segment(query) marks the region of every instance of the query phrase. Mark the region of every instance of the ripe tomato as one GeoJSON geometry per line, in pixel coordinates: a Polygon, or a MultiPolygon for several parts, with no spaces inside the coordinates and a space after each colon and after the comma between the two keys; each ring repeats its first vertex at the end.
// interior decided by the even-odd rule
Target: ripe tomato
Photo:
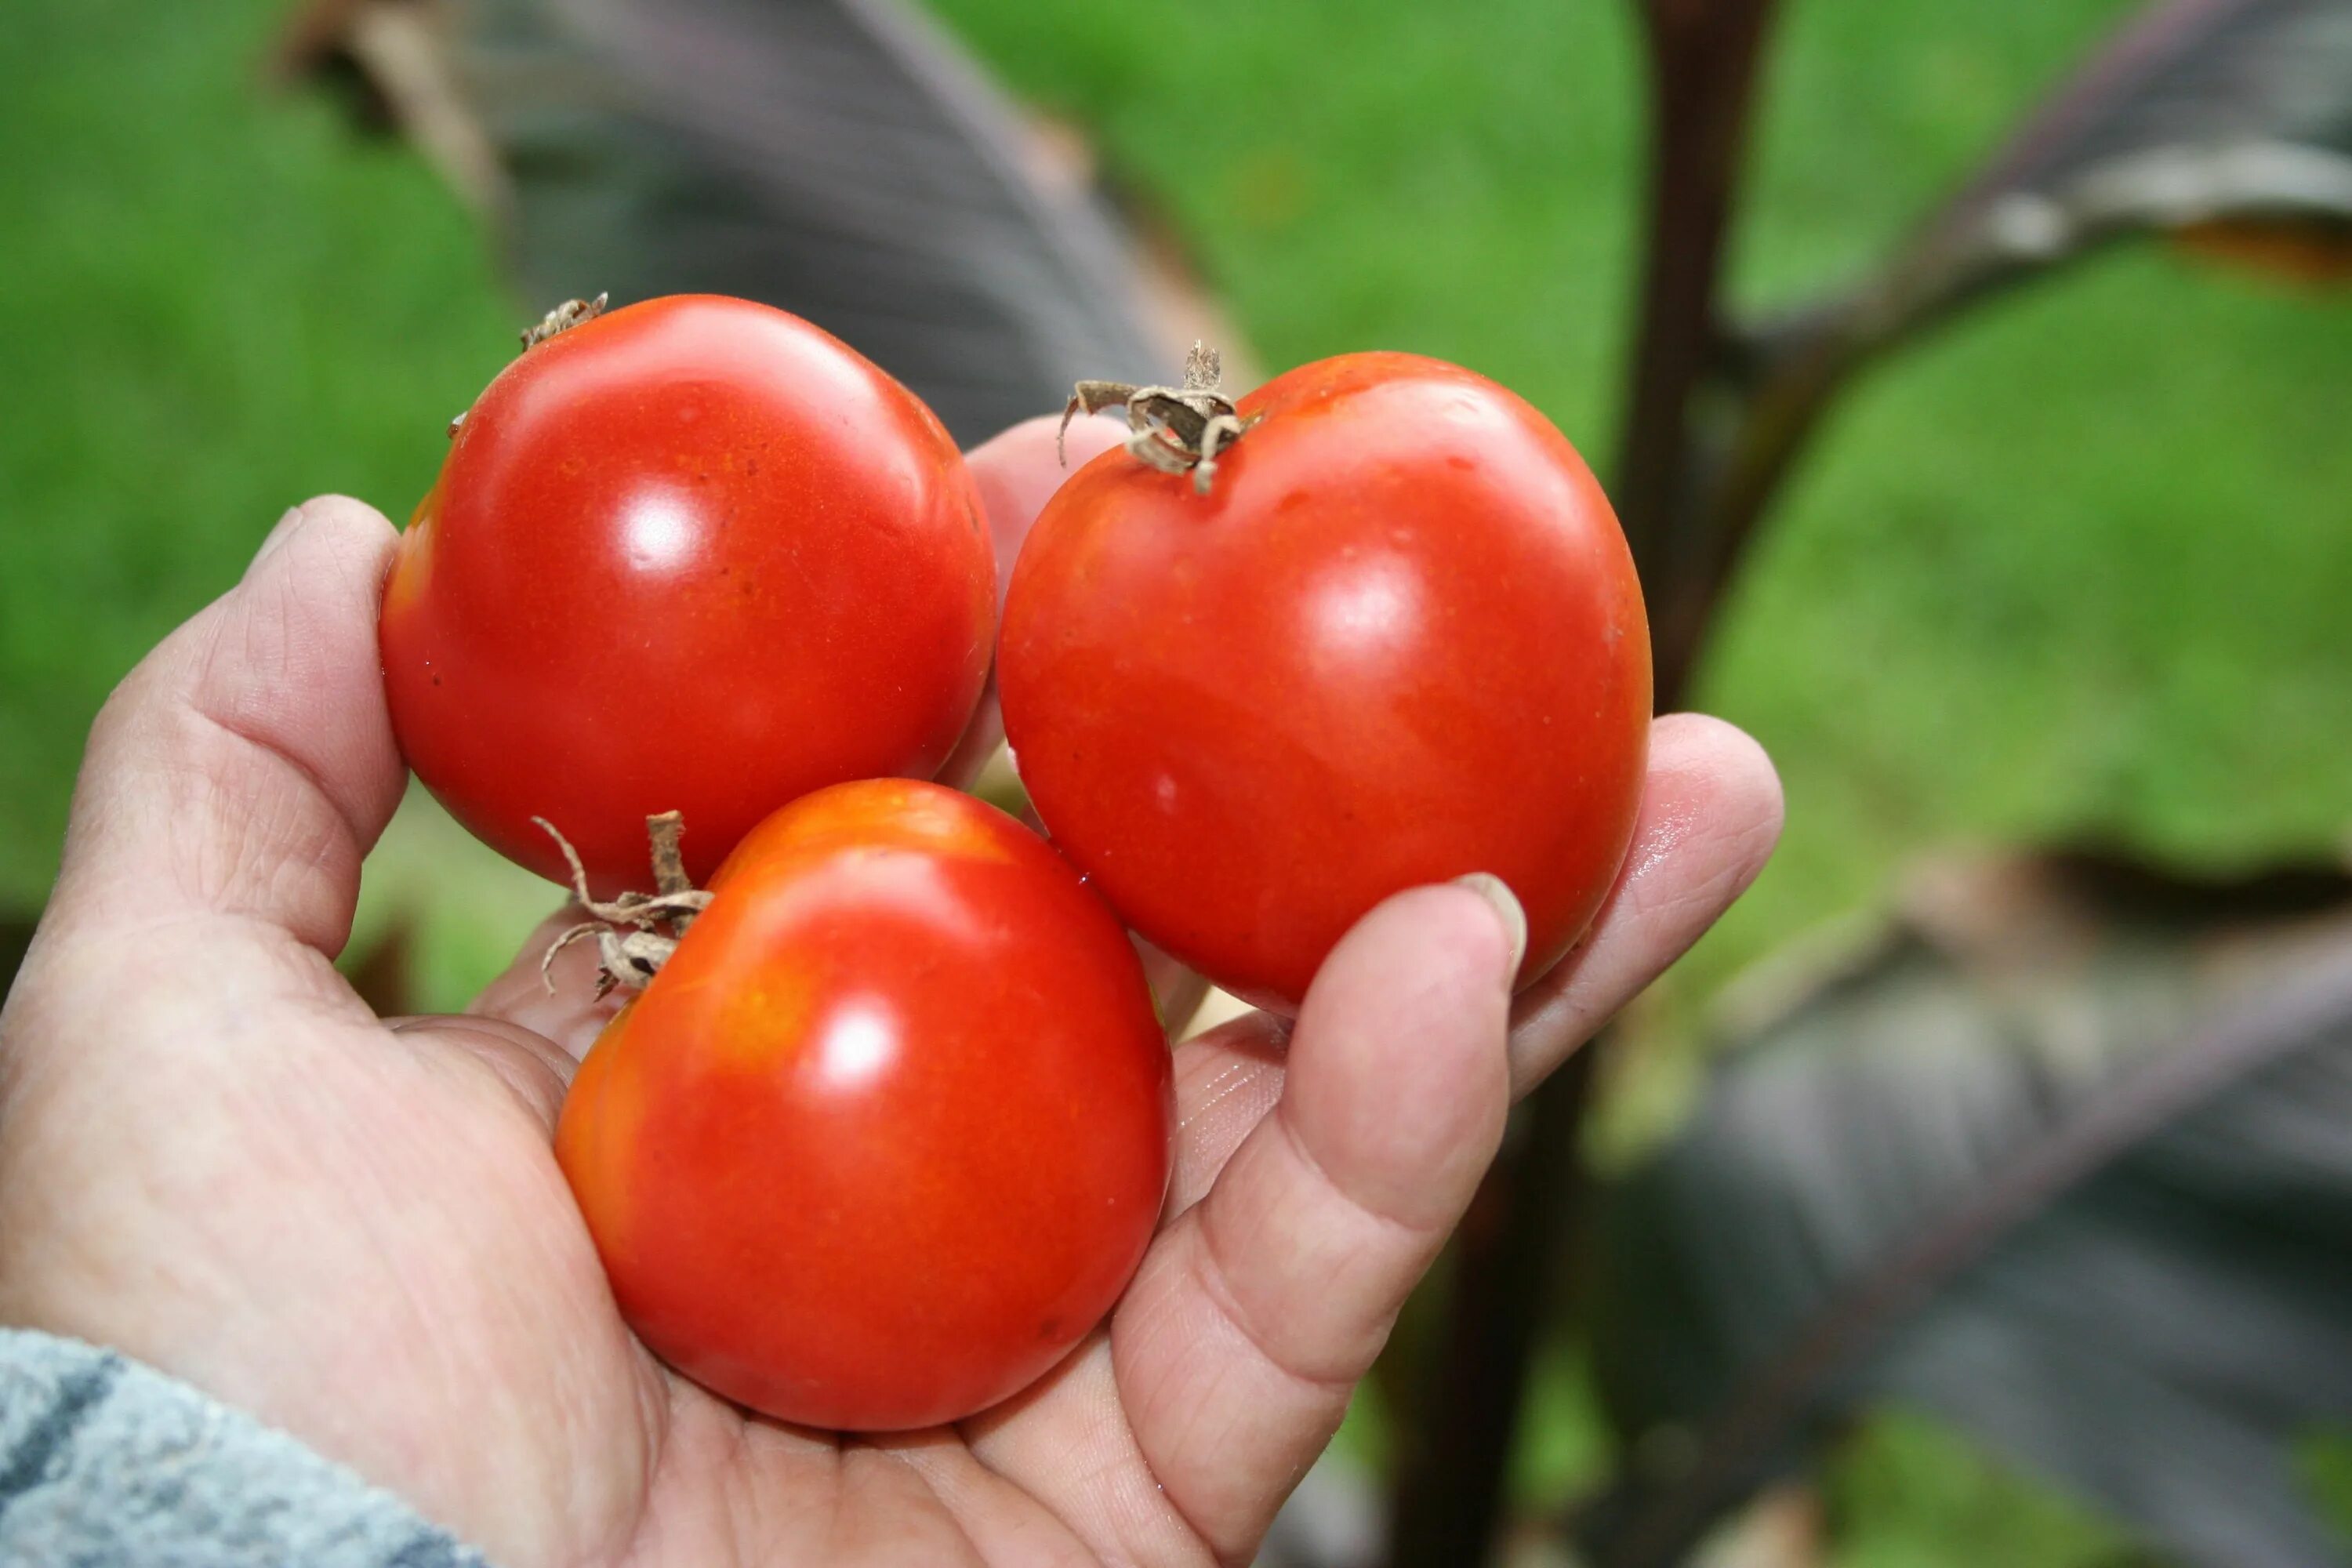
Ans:
{"type": "Polygon", "coordinates": [[[798,318],[744,300],[685,295],[643,302],[587,321],[529,349],[494,380],[458,426],[439,479],[404,534],[383,607],[381,647],[395,735],[417,776],[476,834],[516,861],[561,880],[564,866],[533,816],[558,821],[581,851],[601,897],[643,879],[645,817],[675,808],[685,814],[687,868],[699,880],[771,810],[808,791],[853,778],[935,773],[967,724],[982,686],[993,627],[995,563],[977,495],[951,438],[918,398],[845,345],[798,318]]]}
{"type": "Polygon", "coordinates": [[[1646,622],[1633,560],[1606,499],[1568,440],[1521,399],[1467,370],[1408,354],[1362,353],[1310,364],[1281,376],[1238,404],[1252,426],[1221,455],[1206,493],[1118,449],[1096,458],[1055,493],[1024,544],[1011,582],[997,668],[1004,721],[1024,784],[1055,842],[1141,934],[1253,1003],[1294,1010],[1322,958],[1353,921],[1394,890],[1479,869],[1499,875],[1526,906],[1530,931],[1523,984],[1552,965],[1587,928],[1627,850],[1644,770],[1651,694],[1646,622]]]}
{"type": "Polygon", "coordinates": [[[1171,1064],[1139,962],[1115,916],[1042,839],[992,807],[933,784],[878,780],[836,786],[789,805],[746,837],[712,883],[713,900],[648,986],[604,1029],[564,1102],[555,1144],[627,1321],[658,1355],[719,1394],[782,1419],[831,1429],[902,1429],[955,1420],[1004,1399],[1045,1372],[1100,1320],[1126,1284],[1153,1232],[1170,1172],[1171,1064]]]}

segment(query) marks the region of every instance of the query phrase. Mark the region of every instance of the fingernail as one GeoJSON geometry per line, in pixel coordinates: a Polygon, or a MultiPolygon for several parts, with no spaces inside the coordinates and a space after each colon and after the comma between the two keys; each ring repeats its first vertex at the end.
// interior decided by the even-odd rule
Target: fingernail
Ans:
{"type": "Polygon", "coordinates": [[[266,536],[248,568],[248,574],[288,540],[304,519],[305,509],[298,505],[288,510],[266,536]]]}
{"type": "Polygon", "coordinates": [[[1480,870],[1454,879],[1455,884],[1476,893],[1491,906],[1506,934],[1509,949],[1509,961],[1506,973],[1515,982],[1528,946],[1528,923],[1524,909],[1512,890],[1500,878],[1480,870]]]}

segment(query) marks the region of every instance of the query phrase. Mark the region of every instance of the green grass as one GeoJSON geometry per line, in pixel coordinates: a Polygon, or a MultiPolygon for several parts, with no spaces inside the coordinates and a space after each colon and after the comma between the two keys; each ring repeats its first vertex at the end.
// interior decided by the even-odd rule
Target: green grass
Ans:
{"type": "MultiPolygon", "coordinates": [[[[1774,869],[1680,973],[1659,1016],[1685,1025],[1717,981],[1793,933],[1879,898],[1906,855],[1957,840],[2095,835],[2209,864],[2320,850],[2352,825],[2352,442],[2345,439],[2352,308],[2141,248],[2101,260],[1942,335],[1865,384],[1806,465],[1735,594],[1700,694],[1772,748],[1790,792],[1790,832],[1774,869]]],[[[258,69],[278,0],[153,7],[114,0],[11,0],[0,20],[0,913],[37,904],[53,872],[71,773],[89,719],[112,681],[164,630],[226,585],[286,504],[336,489],[404,513],[439,460],[442,425],[506,359],[514,321],[478,230],[412,155],[352,135],[324,102],[266,88],[258,69]]],[[[1172,223],[1268,367],[1366,345],[1416,349],[1468,363],[1527,392],[1602,464],[1611,451],[1635,207],[1640,67],[1626,6],[1613,0],[1210,2],[1178,13],[1091,0],[934,0],[1019,91],[1090,132],[1118,184],[1172,223]]],[[[1970,6],[1794,0],[1771,67],[1736,279],[1743,300],[1780,301],[1858,272],[1990,143],[2038,89],[2127,7],[2126,0],[2004,0],[1970,6]]],[[[2111,1544],[1988,1467],[1958,1479],[1959,1502],[1924,1496],[1919,1479],[1973,1463],[1908,1427],[1839,1468],[1840,1563],[2077,1563],[2111,1544]],[[2021,1545],[1948,1521],[2017,1509],[2021,1545]]],[[[545,889],[505,875],[444,822],[416,812],[370,872],[372,920],[404,903],[462,908],[423,933],[428,1001],[447,1004],[495,965],[545,889]]],[[[1547,1369],[1520,1486],[1555,1489],[1603,1463],[1581,1377],[1567,1359],[1547,1369]]]]}
{"type": "Polygon", "coordinates": [[[2303,1483],[2341,1545],[2352,1552],[2352,1429],[2340,1426],[2320,1428],[2306,1435],[2297,1448],[2297,1469],[2303,1483]]]}
{"type": "MultiPolygon", "coordinates": [[[[111,0],[37,0],[0,6],[0,58],[13,62],[0,115],[0,915],[37,907],[54,873],[73,772],[89,721],[114,681],[171,627],[230,584],[284,509],[314,492],[351,492],[401,520],[429,484],[446,445],[443,426],[509,358],[518,309],[503,299],[483,237],[433,174],[399,143],[354,138],[339,110],[315,94],[271,89],[262,68],[282,4],[259,0],[158,7],[111,0]]],[[[422,799],[394,828],[394,851],[372,864],[360,945],[407,910],[425,1000],[454,1005],[494,972],[550,890],[468,843],[422,799]]]]}
{"type": "Polygon", "coordinates": [[[1834,1542],[1826,1568],[1945,1568],[1948,1565],[2000,1564],[2003,1568],[2155,1568],[2161,1559],[2081,1506],[2034,1487],[1937,1422],[1906,1411],[1887,1411],[1870,1417],[1845,1443],[1824,1491],[1828,1528],[1834,1542]]]}
{"type": "Polygon", "coordinates": [[[356,142],[329,103],[264,88],[262,49],[281,5],[261,0],[160,7],[108,0],[39,0],[0,7],[0,57],[12,62],[0,120],[0,376],[7,388],[0,439],[0,906],[37,904],[53,872],[68,790],[88,721],[113,681],[171,626],[232,584],[252,550],[286,507],[319,490],[348,490],[401,518],[430,481],[444,444],[441,426],[502,363],[513,340],[481,237],[429,173],[397,145],[356,142]]]}

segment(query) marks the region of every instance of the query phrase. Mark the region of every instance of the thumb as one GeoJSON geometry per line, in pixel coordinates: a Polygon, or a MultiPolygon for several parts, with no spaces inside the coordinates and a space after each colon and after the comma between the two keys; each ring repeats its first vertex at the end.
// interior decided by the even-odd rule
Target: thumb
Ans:
{"type": "Polygon", "coordinates": [[[239,584],[169,637],[121,682],[96,720],[77,787],[51,921],[133,924],[198,915],[244,916],[284,928],[308,945],[332,954],[348,937],[362,859],[396,807],[405,780],[383,699],[375,631],[377,611],[396,535],[379,512],[348,498],[322,498],[293,510],[270,535],[239,584]]]}

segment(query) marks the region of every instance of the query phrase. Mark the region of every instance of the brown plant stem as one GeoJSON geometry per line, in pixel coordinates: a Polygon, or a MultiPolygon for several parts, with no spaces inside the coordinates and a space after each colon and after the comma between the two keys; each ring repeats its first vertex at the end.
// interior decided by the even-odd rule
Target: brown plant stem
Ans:
{"type": "Polygon", "coordinates": [[[1669,709],[1683,699],[1713,610],[1721,575],[1709,568],[1717,521],[1705,504],[1706,406],[1701,396],[1722,337],[1720,278],[1749,113],[1773,0],[1648,0],[1643,6],[1651,68],[1653,132],[1645,258],[1623,434],[1612,490],[1649,599],[1658,705],[1669,709]]]}
{"type": "Polygon", "coordinates": [[[1576,1054],[1532,1095],[1516,1120],[1505,1152],[1482,1183],[1458,1236],[1444,1318],[1414,1394],[1414,1419],[1401,1425],[1389,1533],[1389,1563],[1398,1568],[1486,1563],[1502,1524],[1510,1458],[1562,1238],[1562,1226],[1571,1215],[1576,1139],[1592,1076],[1596,1041],[1576,1054]]]}
{"type": "MultiPolygon", "coordinates": [[[[1748,115],[1773,0],[1646,0],[1643,6],[1652,69],[1652,146],[1646,249],[1624,435],[1612,491],[1650,602],[1657,706],[1669,710],[1683,700],[1722,582],[1699,472],[1704,449],[1702,388],[1719,354],[1719,281],[1748,115]]],[[[1550,1305],[1551,1263],[1583,1207],[1584,1174],[1575,1147],[1591,1091],[1596,1040],[1534,1095],[1516,1136],[1484,1182],[1455,1249],[1446,1317],[1418,1405],[1399,1426],[1418,1435],[1401,1448],[1394,1481],[1389,1561],[1396,1568],[1434,1564],[1476,1568],[1493,1558],[1528,1373],[1550,1305]]]]}
{"type": "MultiPolygon", "coordinates": [[[[646,817],[656,895],[671,899],[695,891],[694,885],[684,866],[681,845],[684,829],[682,812],[673,810],[646,817]]],[[[673,935],[682,937],[695,916],[691,908],[679,908],[668,917],[673,935]]]]}

